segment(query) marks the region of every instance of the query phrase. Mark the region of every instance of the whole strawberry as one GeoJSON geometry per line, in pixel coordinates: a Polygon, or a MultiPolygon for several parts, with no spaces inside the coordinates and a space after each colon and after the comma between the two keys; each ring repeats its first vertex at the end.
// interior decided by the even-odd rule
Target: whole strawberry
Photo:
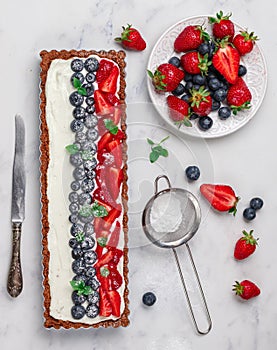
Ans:
{"type": "Polygon", "coordinates": [[[179,126],[183,124],[186,126],[191,127],[192,125],[189,119],[189,104],[176,96],[170,95],[167,97],[167,102],[169,109],[169,114],[171,119],[179,126]]]}
{"type": "Polygon", "coordinates": [[[133,28],[132,25],[128,24],[126,28],[123,25],[123,32],[121,33],[121,37],[115,38],[115,41],[120,42],[125,48],[138,51],[143,51],[146,47],[146,43],[137,29],[133,28]]]}
{"type": "Polygon", "coordinates": [[[234,85],[231,86],[228,91],[227,96],[227,102],[228,104],[231,108],[234,114],[236,115],[238,111],[245,109],[249,109],[251,107],[250,103],[252,99],[252,95],[244,80],[240,77],[239,77],[234,85]]]}
{"type": "Polygon", "coordinates": [[[189,25],[184,28],[182,32],[178,35],[174,42],[174,50],[177,52],[184,52],[197,49],[199,45],[205,41],[208,41],[210,38],[209,34],[204,30],[202,26],[198,25],[189,25]]]}
{"type": "Polygon", "coordinates": [[[258,286],[252,282],[248,280],[244,280],[241,282],[235,281],[235,283],[233,286],[233,291],[239,296],[243,299],[247,300],[252,298],[258,296],[261,292],[258,286]]]}
{"type": "Polygon", "coordinates": [[[244,229],[243,233],[243,237],[240,238],[236,243],[234,250],[234,255],[235,259],[240,260],[242,260],[246,258],[254,253],[256,249],[258,238],[256,240],[253,236],[253,230],[251,230],[248,234],[244,229]]]}
{"type": "Polygon", "coordinates": [[[253,49],[256,40],[257,42],[258,38],[258,37],[254,35],[254,32],[249,33],[246,31],[241,31],[240,34],[238,34],[234,37],[233,42],[233,44],[236,48],[241,56],[246,55],[244,54],[250,53],[253,49]]]}
{"type": "Polygon", "coordinates": [[[215,38],[222,39],[227,36],[229,40],[232,41],[235,31],[233,22],[229,19],[231,17],[232,13],[226,14],[228,15],[223,15],[223,11],[221,11],[215,15],[217,16],[215,17],[209,17],[209,22],[214,25],[213,26],[212,30],[215,38]]]}
{"type": "Polygon", "coordinates": [[[160,92],[169,92],[175,90],[176,88],[184,77],[185,73],[181,70],[175,66],[169,63],[165,63],[160,65],[159,65],[155,72],[153,73],[149,70],[147,71],[149,75],[156,90],[160,92]]]}
{"type": "Polygon", "coordinates": [[[213,208],[219,211],[223,212],[227,211],[232,214],[235,215],[237,211],[236,207],[238,202],[240,198],[236,196],[235,192],[234,191],[231,186],[227,185],[202,184],[200,187],[200,191],[202,195],[206,198],[213,208]]]}
{"type": "Polygon", "coordinates": [[[208,59],[208,54],[204,55],[204,56],[200,54],[196,51],[190,51],[181,56],[181,65],[186,72],[190,74],[200,74],[198,73],[206,74],[208,70],[208,68],[211,63],[208,59]]]}
{"type": "Polygon", "coordinates": [[[190,90],[191,95],[190,102],[191,107],[193,112],[200,116],[206,116],[211,112],[212,108],[212,99],[210,95],[210,92],[203,86],[201,86],[198,91],[194,89],[190,90]]]}

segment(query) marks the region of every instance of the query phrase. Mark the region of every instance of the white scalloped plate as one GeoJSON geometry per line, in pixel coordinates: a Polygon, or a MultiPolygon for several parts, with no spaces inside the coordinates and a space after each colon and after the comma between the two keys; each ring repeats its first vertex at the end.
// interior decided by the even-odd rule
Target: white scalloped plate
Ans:
{"type": "MultiPolygon", "coordinates": [[[[217,115],[217,111],[211,112],[210,115],[213,119],[213,126],[208,131],[201,131],[196,124],[196,121],[192,121],[193,125],[192,127],[181,126],[179,130],[183,134],[197,137],[212,138],[221,137],[233,133],[242,127],[251,120],[257,111],[261,104],[265,94],[267,82],[267,72],[265,60],[259,45],[256,43],[252,52],[246,55],[241,58],[241,64],[245,65],[247,69],[247,74],[243,77],[247,84],[252,94],[251,109],[238,112],[237,116],[233,115],[226,120],[220,120],[217,115]]],[[[150,55],[148,63],[148,69],[154,71],[160,64],[168,61],[170,57],[183,55],[174,53],[174,42],[179,33],[183,30],[185,26],[192,25],[203,25],[211,35],[211,26],[208,21],[208,15],[192,17],[182,20],[172,26],[159,38],[150,55]]],[[[162,94],[157,93],[154,88],[150,79],[148,79],[148,88],[151,99],[156,109],[162,118],[173,127],[177,128],[169,117],[166,99],[168,93],[162,94]]],[[[234,22],[236,33],[245,29],[234,22]]]]}

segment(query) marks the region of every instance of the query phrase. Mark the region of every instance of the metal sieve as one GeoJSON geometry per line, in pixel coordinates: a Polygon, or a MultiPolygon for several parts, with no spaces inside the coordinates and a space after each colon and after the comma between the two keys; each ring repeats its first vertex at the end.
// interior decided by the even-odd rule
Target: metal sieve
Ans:
{"type": "MultiPolygon", "coordinates": [[[[197,231],[199,227],[201,219],[201,212],[198,200],[192,193],[184,189],[178,188],[172,188],[171,184],[167,176],[161,175],[155,179],[155,190],[154,195],[147,203],[142,215],[142,223],[143,229],[148,239],[157,246],[163,248],[171,248],[173,251],[179,274],[183,287],[191,316],[197,332],[203,335],[209,333],[212,327],[212,322],[205,297],[199,277],[188,242],[194,235],[197,231]],[[205,310],[206,317],[208,322],[208,328],[203,331],[199,329],[187,289],[184,277],[182,271],[176,248],[185,243],[189,257],[197,283],[205,310]],[[168,203],[168,208],[163,208],[166,216],[166,209],[168,209],[169,216],[172,209],[174,210],[178,207],[180,210],[180,220],[168,233],[163,227],[157,227],[152,217],[152,209],[161,198],[165,199],[165,203],[168,203]],[[166,180],[169,187],[160,191],[159,192],[158,187],[159,180],[163,178],[166,180]]],[[[167,218],[165,215],[162,219],[166,222],[167,218]]]]}

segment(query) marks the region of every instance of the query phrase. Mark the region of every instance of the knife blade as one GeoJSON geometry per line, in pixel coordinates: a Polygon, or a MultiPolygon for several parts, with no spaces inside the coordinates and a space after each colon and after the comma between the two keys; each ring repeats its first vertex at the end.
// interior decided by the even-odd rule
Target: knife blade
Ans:
{"type": "Polygon", "coordinates": [[[8,279],[7,289],[9,294],[13,297],[17,297],[21,293],[23,286],[22,270],[21,265],[20,252],[20,248],[22,224],[25,218],[25,193],[26,181],[24,160],[25,154],[25,128],[23,118],[17,114],[15,117],[15,147],[13,167],[12,190],[12,196],[11,215],[13,239],[12,248],[12,255],[8,279]]]}

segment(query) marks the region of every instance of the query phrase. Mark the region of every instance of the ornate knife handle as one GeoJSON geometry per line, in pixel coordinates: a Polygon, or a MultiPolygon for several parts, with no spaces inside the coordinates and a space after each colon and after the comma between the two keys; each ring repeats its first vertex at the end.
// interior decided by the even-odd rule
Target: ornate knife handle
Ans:
{"type": "Polygon", "coordinates": [[[21,293],[23,286],[23,282],[21,265],[20,256],[20,251],[21,231],[22,223],[12,223],[13,240],[12,255],[11,263],[8,277],[8,281],[7,288],[8,292],[12,297],[16,297],[21,293]]]}

